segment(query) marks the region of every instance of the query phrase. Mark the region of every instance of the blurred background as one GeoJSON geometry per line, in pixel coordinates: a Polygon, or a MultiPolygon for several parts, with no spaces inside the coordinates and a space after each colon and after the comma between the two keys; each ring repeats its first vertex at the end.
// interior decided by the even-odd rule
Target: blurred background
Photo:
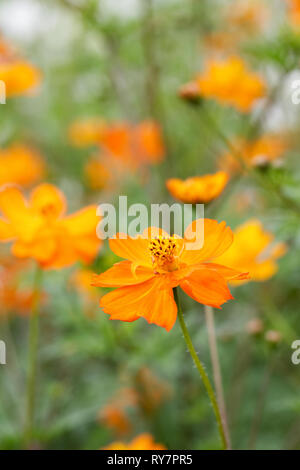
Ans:
{"type": "MultiPolygon", "coordinates": [[[[234,449],[300,449],[300,367],[291,362],[293,340],[300,339],[299,315],[300,203],[299,129],[300,113],[297,91],[300,78],[300,2],[293,0],[37,0],[0,0],[0,79],[9,81],[6,105],[0,105],[0,184],[17,183],[27,197],[36,184],[49,182],[64,192],[70,214],[90,204],[117,203],[120,194],[128,195],[129,203],[204,202],[206,216],[227,223],[237,234],[238,244],[227,265],[251,272],[252,280],[231,288],[234,299],[215,312],[216,331],[232,444],[234,449]],[[168,180],[214,175],[219,171],[228,174],[228,181],[212,195],[210,183],[166,184],[168,180]],[[18,61],[28,68],[12,69],[18,61]]],[[[132,323],[110,321],[98,305],[104,290],[90,286],[92,272],[100,273],[118,260],[105,241],[90,262],[80,259],[58,269],[43,269],[39,315],[38,363],[34,418],[28,448],[47,449],[99,449],[115,441],[128,442],[145,431],[168,449],[220,449],[220,444],[211,406],[185,346],[178,324],[169,332],[142,319],[132,323]]],[[[26,419],[29,325],[35,269],[34,260],[21,260],[12,254],[8,243],[0,244],[0,339],[6,342],[7,365],[0,365],[0,449],[23,449],[26,419]]],[[[186,322],[208,374],[212,375],[204,307],[182,294],[186,322]]]]}

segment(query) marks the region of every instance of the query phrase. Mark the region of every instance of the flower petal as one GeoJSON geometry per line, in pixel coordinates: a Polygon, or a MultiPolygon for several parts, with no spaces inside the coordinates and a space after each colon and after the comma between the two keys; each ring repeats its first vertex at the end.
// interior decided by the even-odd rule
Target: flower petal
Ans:
{"type": "Polygon", "coordinates": [[[160,236],[168,238],[170,237],[169,233],[164,230],[161,228],[150,226],[143,231],[142,237],[148,239],[148,240],[152,238],[158,237],[160,236]]]}
{"type": "Polygon", "coordinates": [[[184,290],[185,293],[198,302],[207,305],[218,308],[228,300],[233,299],[233,298],[229,290],[225,279],[220,274],[215,271],[200,268],[202,269],[195,270],[185,279],[180,283],[180,287],[184,290]]]}
{"type": "Polygon", "coordinates": [[[230,228],[226,226],[225,222],[218,223],[217,221],[209,219],[197,219],[188,226],[185,232],[185,239],[186,243],[185,250],[182,254],[181,259],[185,264],[196,264],[202,261],[206,261],[219,256],[229,248],[233,241],[233,234],[230,228]],[[198,225],[201,229],[201,221],[204,221],[204,240],[201,240],[201,234],[195,234],[196,230],[199,230],[198,225]],[[196,249],[188,249],[189,242],[196,245],[196,249]],[[197,249],[197,244],[199,245],[199,249],[197,249]]]}
{"type": "Polygon", "coordinates": [[[218,264],[214,263],[203,263],[202,265],[204,268],[218,272],[221,276],[227,280],[245,280],[250,278],[249,273],[241,272],[237,270],[218,264]]]}
{"type": "Polygon", "coordinates": [[[30,199],[31,204],[34,210],[46,217],[49,217],[53,219],[60,217],[64,213],[66,209],[66,201],[63,193],[57,188],[53,184],[44,183],[39,185],[31,192],[30,199]]]}
{"type": "Polygon", "coordinates": [[[64,218],[62,222],[62,226],[67,229],[69,234],[73,236],[94,235],[96,236],[96,231],[97,225],[100,221],[100,217],[96,215],[97,209],[97,205],[91,205],[68,216],[64,218]]]}
{"type": "Polygon", "coordinates": [[[107,287],[119,287],[140,284],[153,277],[154,277],[153,271],[148,268],[144,267],[138,267],[134,271],[132,268],[133,264],[129,261],[124,261],[117,263],[105,272],[98,275],[94,275],[92,282],[92,286],[107,287]]]}
{"type": "Polygon", "coordinates": [[[132,262],[136,265],[146,266],[151,267],[152,265],[150,253],[149,248],[148,250],[149,241],[145,238],[140,237],[134,238],[129,237],[127,234],[118,233],[115,237],[109,240],[109,244],[111,249],[116,255],[120,257],[128,260],[132,262]]]}
{"type": "Polygon", "coordinates": [[[19,217],[22,216],[28,212],[28,207],[26,201],[21,192],[16,186],[4,186],[0,192],[0,209],[6,218],[14,223],[19,221],[19,217]]]}
{"type": "Polygon", "coordinates": [[[100,305],[103,309],[105,313],[109,314],[112,320],[134,321],[143,316],[149,323],[154,323],[164,328],[168,331],[172,328],[176,320],[177,312],[177,307],[174,300],[172,288],[167,284],[164,276],[156,276],[156,277],[138,285],[122,287],[113,291],[101,298],[100,305]]]}
{"type": "Polygon", "coordinates": [[[7,97],[16,96],[30,92],[38,86],[41,80],[41,75],[40,71],[29,63],[25,61],[21,60],[15,60],[11,61],[2,61],[0,64],[0,80],[6,84],[6,91],[7,97]]]}
{"type": "Polygon", "coordinates": [[[11,240],[15,238],[16,234],[13,225],[0,218],[0,241],[6,242],[11,240]]]}
{"type": "Polygon", "coordinates": [[[92,262],[96,257],[98,255],[99,249],[102,243],[102,241],[97,238],[96,235],[88,235],[86,236],[72,237],[71,242],[72,244],[78,260],[80,260],[88,264],[92,262]]]}
{"type": "MultiPolygon", "coordinates": [[[[5,186],[0,192],[0,209],[5,217],[12,225],[12,233],[15,232],[15,236],[25,241],[31,240],[42,225],[42,219],[37,215],[32,213],[32,211],[27,207],[26,201],[21,192],[16,186],[5,186]]],[[[6,226],[5,231],[8,229],[6,226]]]]}
{"type": "MultiPolygon", "coordinates": [[[[249,266],[250,280],[261,282],[265,281],[269,279],[273,276],[275,275],[278,270],[278,266],[275,260],[271,258],[259,263],[253,263],[253,264],[249,266]]],[[[233,285],[237,284],[238,286],[238,283],[234,282],[233,285]]]]}
{"type": "Polygon", "coordinates": [[[32,243],[28,243],[17,240],[14,244],[12,248],[12,252],[16,257],[23,258],[28,258],[28,257],[36,259],[39,263],[43,265],[48,262],[54,256],[56,249],[56,245],[55,241],[51,238],[46,238],[42,237],[34,240],[32,243]]]}

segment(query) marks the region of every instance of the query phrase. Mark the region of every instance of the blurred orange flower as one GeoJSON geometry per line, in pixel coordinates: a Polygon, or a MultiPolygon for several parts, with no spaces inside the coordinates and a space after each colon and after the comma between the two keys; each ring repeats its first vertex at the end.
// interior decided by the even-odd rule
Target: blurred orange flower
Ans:
{"type": "Polygon", "coordinates": [[[136,149],[137,154],[139,155],[142,162],[155,164],[161,162],[164,156],[165,152],[160,129],[158,125],[154,122],[149,120],[140,123],[134,128],[133,133],[134,145],[136,149]]]}
{"type": "Polygon", "coordinates": [[[242,31],[248,33],[254,32],[262,28],[265,24],[268,17],[268,11],[266,5],[261,2],[261,0],[236,0],[230,3],[230,5],[228,6],[226,18],[228,22],[242,31]]]}
{"type": "Polygon", "coordinates": [[[98,298],[95,291],[91,285],[91,282],[94,272],[86,268],[80,268],[75,271],[72,275],[71,280],[71,285],[75,287],[83,296],[87,301],[91,301],[93,302],[98,298]]]}
{"type": "Polygon", "coordinates": [[[200,203],[207,203],[218,197],[224,189],[227,183],[229,178],[227,173],[221,171],[214,174],[210,174],[202,176],[192,177],[185,180],[174,178],[167,180],[166,184],[167,188],[173,197],[185,203],[189,203],[193,204],[200,203]]]}
{"type": "Polygon", "coordinates": [[[153,413],[161,404],[165,400],[170,397],[171,390],[168,384],[160,379],[147,367],[140,368],[135,377],[135,383],[137,391],[137,396],[138,404],[141,409],[144,413],[148,415],[153,413]]]}
{"type": "Polygon", "coordinates": [[[111,319],[131,322],[143,317],[150,323],[154,323],[169,330],[173,327],[177,316],[177,308],[173,295],[173,288],[179,285],[190,297],[201,303],[219,308],[223,303],[232,298],[226,282],[231,279],[244,279],[248,275],[211,262],[211,261],[225,252],[233,242],[233,232],[223,223],[208,219],[199,219],[188,226],[183,239],[175,235],[171,236],[162,230],[152,227],[145,230],[142,235],[135,238],[128,237],[124,234],[119,234],[109,240],[111,250],[117,255],[128,260],[117,263],[104,273],[94,277],[93,285],[103,287],[119,287],[102,297],[100,303],[105,313],[109,314],[111,319]],[[200,224],[204,227],[204,242],[197,234],[200,224]]]}
{"type": "Polygon", "coordinates": [[[196,79],[199,89],[199,95],[208,98],[213,98],[223,104],[232,106],[242,112],[250,112],[255,102],[266,95],[266,87],[264,81],[257,75],[251,72],[243,60],[235,55],[225,60],[213,60],[208,62],[205,71],[196,79]]]}
{"type": "Polygon", "coordinates": [[[131,430],[131,423],[126,413],[123,408],[113,405],[108,404],[101,410],[100,419],[107,427],[115,432],[120,436],[128,434],[131,430]]]}
{"type": "Polygon", "coordinates": [[[225,10],[223,14],[223,23],[226,22],[226,30],[214,31],[205,36],[204,41],[205,49],[210,55],[215,53],[220,54],[236,53],[243,40],[247,40],[250,34],[263,30],[269,16],[269,12],[265,4],[261,3],[261,0],[232,0],[229,4],[225,6],[225,10]]]}
{"type": "Polygon", "coordinates": [[[290,21],[293,26],[298,27],[300,24],[300,0],[285,0],[287,1],[288,9],[288,16],[290,21]]]}
{"type": "Polygon", "coordinates": [[[113,156],[119,159],[132,168],[135,168],[146,163],[151,164],[160,162],[163,158],[165,152],[159,127],[154,121],[145,121],[133,126],[126,123],[115,124],[107,128],[106,132],[104,134],[101,142],[105,150],[109,152],[113,156]]]}
{"type": "Polygon", "coordinates": [[[131,388],[122,388],[118,394],[107,404],[100,410],[99,416],[99,420],[118,435],[120,436],[128,434],[132,428],[131,422],[128,413],[128,409],[137,405],[137,394],[135,390],[131,388]]]}
{"type": "Polygon", "coordinates": [[[131,130],[131,126],[126,123],[115,123],[109,126],[108,126],[102,137],[101,144],[104,150],[111,156],[116,158],[129,167],[135,168],[139,161],[134,159],[132,153],[131,130]]]}
{"type": "Polygon", "coordinates": [[[153,121],[147,120],[135,125],[125,122],[117,122],[109,124],[97,119],[82,121],[77,121],[69,128],[69,136],[70,140],[74,145],[81,146],[86,146],[94,144],[101,148],[102,152],[111,158],[114,158],[116,163],[124,165],[128,170],[134,170],[142,165],[159,163],[164,157],[165,151],[161,134],[160,127],[153,121]]]}
{"type": "Polygon", "coordinates": [[[241,33],[236,31],[216,31],[205,35],[204,42],[206,53],[212,55],[210,54],[220,55],[220,53],[233,53],[236,51],[237,47],[240,43],[241,37],[241,33]]]}
{"type": "Polygon", "coordinates": [[[287,248],[284,243],[274,243],[274,238],[273,234],[265,230],[259,220],[253,219],[238,227],[234,232],[235,236],[234,241],[230,248],[216,260],[218,263],[225,264],[235,269],[249,272],[250,276],[248,280],[257,281],[264,281],[269,279],[277,272],[278,268],[276,260],[285,254],[287,248]]]}
{"type": "Polygon", "coordinates": [[[14,257],[1,255],[0,260],[1,264],[0,271],[0,316],[4,314],[13,313],[20,315],[25,315],[29,313],[34,301],[34,291],[30,288],[22,287],[20,284],[20,276],[28,266],[27,262],[13,258],[14,257]]]}
{"type": "Polygon", "coordinates": [[[6,86],[6,97],[12,97],[28,93],[34,90],[38,86],[40,85],[41,79],[41,74],[38,69],[18,56],[12,48],[4,42],[5,41],[0,37],[0,81],[4,82],[6,86]]]}
{"type": "Polygon", "coordinates": [[[85,166],[85,174],[89,187],[94,190],[101,190],[112,184],[111,182],[113,177],[111,170],[105,162],[105,159],[101,158],[101,155],[97,156],[97,155],[91,157],[88,161],[85,166]]]}
{"type": "Polygon", "coordinates": [[[102,407],[99,413],[99,421],[119,436],[128,434],[132,429],[132,415],[134,411],[141,411],[148,416],[152,414],[161,404],[164,400],[170,396],[170,388],[168,384],[159,379],[148,367],[141,367],[133,377],[130,377],[130,386],[121,388],[118,392],[106,405],[102,407]]]}
{"type": "Polygon", "coordinates": [[[8,183],[14,183],[26,187],[35,183],[43,177],[45,172],[45,165],[39,153],[26,145],[19,144],[15,144],[7,148],[0,150],[0,185],[8,183]]]}
{"type": "Polygon", "coordinates": [[[219,163],[220,168],[232,174],[233,174],[242,170],[242,164],[253,166],[265,166],[269,164],[275,166],[281,163],[281,158],[288,148],[287,140],[282,136],[267,134],[254,141],[248,141],[241,139],[235,142],[234,146],[243,161],[239,162],[237,158],[229,152],[226,153],[220,158],[219,163]]]}
{"type": "Polygon", "coordinates": [[[66,217],[66,201],[63,193],[54,186],[49,184],[41,184],[32,191],[28,203],[17,187],[11,186],[4,187],[0,192],[0,206],[3,216],[0,220],[0,242],[13,241],[12,251],[15,256],[22,258],[34,258],[43,268],[60,268],[70,265],[79,260],[89,263],[94,259],[98,252],[100,242],[96,234],[96,227],[99,220],[96,215],[96,206],[93,205],[66,217]]]}
{"type": "Polygon", "coordinates": [[[99,144],[103,135],[106,125],[104,121],[98,118],[92,118],[88,119],[75,121],[70,127],[68,132],[70,142],[75,146],[80,147],[84,147],[99,144]]]}
{"type": "Polygon", "coordinates": [[[126,444],[126,443],[119,441],[114,442],[107,446],[102,449],[104,450],[167,450],[162,444],[156,444],[151,434],[145,433],[139,435],[130,442],[126,444]]]}

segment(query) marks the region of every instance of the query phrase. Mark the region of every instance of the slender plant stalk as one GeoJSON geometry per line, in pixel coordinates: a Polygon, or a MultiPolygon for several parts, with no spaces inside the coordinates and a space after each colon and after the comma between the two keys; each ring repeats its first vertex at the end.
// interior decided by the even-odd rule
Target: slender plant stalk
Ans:
{"type": "Polygon", "coordinates": [[[37,265],[34,280],[34,299],[29,321],[29,341],[28,364],[27,386],[26,397],[26,412],[25,419],[24,442],[25,448],[29,448],[32,442],[34,423],[35,402],[36,392],[37,370],[37,352],[38,346],[39,324],[39,312],[41,289],[42,271],[37,265]]]}
{"type": "Polygon", "coordinates": [[[191,356],[197,368],[207,392],[209,398],[214,411],[222,444],[223,449],[227,449],[227,445],[226,440],[225,433],[218,404],[215,395],[213,388],[204,367],[199,358],[194,347],[190,336],[184,320],[183,314],[179,300],[178,291],[177,287],[173,289],[174,293],[174,297],[177,305],[178,311],[178,315],[179,321],[185,341],[191,356]]]}
{"type": "Polygon", "coordinates": [[[205,306],[205,311],[206,323],[208,332],[209,346],[214,378],[214,381],[218,403],[222,420],[228,450],[231,449],[231,442],[229,430],[228,421],[223,388],[221,370],[217,346],[217,342],[216,337],[214,319],[214,313],[212,307],[205,306]]]}

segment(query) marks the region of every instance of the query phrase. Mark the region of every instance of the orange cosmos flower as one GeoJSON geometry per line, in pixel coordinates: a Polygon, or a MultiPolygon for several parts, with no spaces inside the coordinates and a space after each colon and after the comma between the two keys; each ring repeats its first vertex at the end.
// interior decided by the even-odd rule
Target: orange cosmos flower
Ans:
{"type": "Polygon", "coordinates": [[[45,166],[41,157],[37,152],[26,145],[19,144],[15,144],[5,149],[0,150],[0,185],[8,183],[14,183],[26,187],[32,185],[44,176],[45,166]]]}
{"type": "Polygon", "coordinates": [[[103,287],[117,287],[117,289],[101,297],[100,305],[105,313],[109,314],[111,319],[131,322],[143,317],[150,323],[154,323],[169,330],[173,327],[177,316],[177,308],[173,295],[173,288],[179,285],[188,295],[198,302],[218,308],[228,300],[233,298],[226,283],[231,279],[244,279],[247,275],[212,262],[217,257],[224,253],[233,242],[233,234],[229,227],[223,222],[219,224],[213,220],[207,219],[199,220],[188,226],[183,239],[175,235],[171,236],[160,229],[152,227],[144,231],[142,235],[135,238],[128,237],[124,234],[117,234],[115,238],[109,239],[110,247],[114,253],[127,260],[116,264],[106,272],[94,277],[93,285],[103,287]],[[204,226],[204,242],[203,247],[197,240],[196,231],[202,221],[204,226]],[[200,248],[191,250],[191,241],[194,247],[200,248]]]}
{"type": "Polygon", "coordinates": [[[4,187],[0,192],[0,210],[4,216],[0,220],[0,242],[13,241],[12,251],[15,256],[22,258],[32,258],[39,262],[43,268],[59,268],[70,265],[79,260],[89,263],[94,259],[97,254],[101,242],[96,235],[96,227],[99,220],[96,215],[96,206],[90,206],[69,216],[65,216],[66,202],[64,195],[56,187],[49,184],[41,184],[32,191],[28,202],[24,197],[19,189],[13,186],[4,187]]]}
{"type": "Polygon", "coordinates": [[[269,16],[269,12],[266,7],[266,5],[263,5],[260,0],[234,0],[236,1],[231,1],[225,9],[223,16],[223,20],[226,24],[226,31],[215,31],[205,36],[204,41],[205,47],[209,54],[232,53],[236,53],[237,49],[241,46],[241,42],[249,37],[249,35],[263,30],[269,16]]]}
{"type": "Polygon", "coordinates": [[[113,430],[116,434],[120,436],[128,434],[131,430],[131,423],[126,413],[123,408],[113,405],[106,405],[102,410],[99,417],[100,421],[104,423],[109,429],[113,430]]]}
{"type": "Polygon", "coordinates": [[[102,159],[101,156],[92,156],[88,161],[85,166],[84,171],[85,169],[85,174],[89,187],[94,190],[101,190],[107,187],[113,178],[111,170],[105,162],[105,159],[102,159]]]}
{"type": "MultiPolygon", "coordinates": [[[[21,285],[21,274],[25,277],[27,276],[26,269],[28,267],[28,263],[23,260],[18,260],[10,256],[5,256],[1,254],[0,261],[1,264],[0,269],[0,316],[3,315],[13,313],[20,315],[27,315],[32,308],[35,296],[32,289],[21,285]]],[[[44,294],[42,300],[46,299],[44,294]]]]}
{"type": "Polygon", "coordinates": [[[176,178],[169,179],[166,183],[167,188],[173,197],[181,201],[181,202],[194,204],[199,203],[207,203],[218,197],[224,189],[227,183],[229,178],[227,173],[221,171],[214,174],[194,177],[183,180],[176,178]]]}
{"type": "Polygon", "coordinates": [[[236,27],[245,33],[251,33],[263,28],[269,15],[267,10],[266,5],[262,4],[260,0],[236,0],[229,5],[227,11],[226,19],[230,22],[232,26],[236,27]]]}
{"type": "Polygon", "coordinates": [[[226,105],[230,105],[242,112],[250,112],[255,102],[260,98],[265,97],[266,89],[264,81],[257,75],[251,72],[241,58],[233,56],[225,60],[217,60],[208,62],[206,69],[198,78],[197,82],[199,89],[200,96],[207,98],[211,98],[215,99],[221,103],[226,105]]]}
{"type": "Polygon", "coordinates": [[[276,261],[279,257],[283,256],[287,249],[285,243],[274,243],[274,238],[273,234],[265,230],[259,220],[254,219],[247,222],[236,229],[234,233],[235,235],[234,241],[230,248],[219,257],[215,261],[235,269],[249,272],[250,276],[250,280],[257,281],[264,281],[269,279],[277,272],[278,268],[276,261]]]}
{"type": "Polygon", "coordinates": [[[134,168],[145,163],[157,163],[161,161],[164,155],[164,150],[160,130],[157,124],[152,121],[145,121],[134,126],[124,123],[116,124],[108,128],[104,134],[101,142],[105,150],[109,152],[113,156],[119,159],[130,167],[134,168]]]}
{"type": "Polygon", "coordinates": [[[87,302],[93,303],[96,299],[95,291],[91,285],[91,282],[94,272],[86,268],[80,268],[75,271],[72,275],[70,281],[71,285],[78,290],[78,291],[87,302]]]}
{"type": "Polygon", "coordinates": [[[123,387],[118,392],[100,411],[98,416],[101,423],[110,429],[119,436],[127,434],[132,431],[132,417],[133,413],[140,412],[148,416],[152,414],[161,404],[165,399],[170,397],[170,388],[166,383],[157,378],[155,374],[147,367],[141,367],[133,377],[129,377],[131,385],[132,381],[134,386],[123,387]]]}
{"type": "MultiPolygon", "coordinates": [[[[238,31],[218,31],[207,34],[204,38],[204,42],[206,53],[210,55],[214,54],[215,56],[219,56],[225,52],[226,52],[227,56],[229,52],[234,53],[240,44],[242,32],[238,31]]],[[[196,83],[197,89],[198,87],[196,83]]]]}
{"type": "Polygon", "coordinates": [[[2,284],[0,287],[0,302],[1,300],[0,314],[14,313],[20,316],[27,315],[29,314],[34,304],[34,292],[29,289],[19,289],[14,286],[11,286],[2,284]]]}
{"type": "Polygon", "coordinates": [[[0,81],[4,82],[6,86],[6,96],[11,97],[25,94],[32,91],[41,83],[41,75],[40,71],[29,63],[18,57],[13,49],[0,38],[0,81]]]}
{"type": "Polygon", "coordinates": [[[300,0],[287,0],[288,6],[288,16],[290,21],[293,26],[298,27],[300,24],[300,0]]]}
{"type": "Polygon", "coordinates": [[[144,433],[139,435],[130,442],[126,444],[125,442],[117,441],[112,443],[108,446],[103,448],[103,450],[166,450],[166,447],[161,444],[156,444],[151,434],[144,433]]]}
{"type": "Polygon", "coordinates": [[[128,434],[131,431],[132,427],[128,412],[130,408],[137,405],[137,394],[135,390],[131,388],[122,388],[118,394],[107,404],[102,408],[99,414],[99,420],[119,436],[128,434]]]}
{"type": "Polygon", "coordinates": [[[135,381],[137,393],[138,404],[142,411],[147,415],[151,415],[171,394],[171,390],[168,384],[156,376],[150,369],[146,367],[140,368],[135,377],[135,381]]]}
{"type": "MultiPolygon", "coordinates": [[[[254,141],[239,140],[235,142],[234,147],[243,160],[244,164],[247,166],[254,167],[270,165],[277,166],[282,162],[281,158],[286,151],[288,147],[287,141],[284,137],[267,134],[254,141]]],[[[232,174],[242,170],[242,162],[240,163],[236,157],[229,152],[226,152],[221,158],[219,164],[220,168],[232,174]]]]}
{"type": "Polygon", "coordinates": [[[114,158],[118,163],[120,163],[131,170],[134,170],[138,165],[138,159],[133,158],[132,147],[132,143],[131,126],[127,123],[114,123],[112,126],[108,126],[102,137],[101,144],[102,148],[109,156],[114,158]]]}
{"type": "Polygon", "coordinates": [[[17,61],[12,63],[10,62],[0,62],[0,80],[4,82],[6,86],[6,97],[12,97],[25,94],[31,91],[37,87],[41,81],[41,75],[38,69],[34,67],[30,64],[24,61],[17,61]]]}
{"type": "Polygon", "coordinates": [[[125,122],[116,122],[109,125],[98,119],[93,119],[89,120],[76,122],[69,128],[69,138],[74,145],[82,147],[95,144],[99,146],[104,154],[111,158],[115,159],[115,162],[122,165],[127,169],[134,170],[142,165],[159,163],[163,159],[165,152],[160,129],[157,123],[151,120],[147,120],[135,125],[125,122]]]}
{"type": "Polygon", "coordinates": [[[75,146],[80,147],[84,147],[99,144],[103,135],[104,130],[106,126],[105,122],[103,120],[96,118],[89,119],[76,121],[70,126],[68,133],[70,142],[75,146]]]}
{"type": "Polygon", "coordinates": [[[267,134],[252,142],[246,143],[243,152],[245,155],[245,159],[250,165],[255,166],[263,166],[267,164],[277,165],[280,163],[280,159],[289,146],[286,140],[283,136],[279,136],[267,134]]]}
{"type": "Polygon", "coordinates": [[[146,163],[159,163],[163,159],[165,152],[160,129],[158,125],[154,122],[150,120],[141,123],[136,126],[133,131],[134,146],[135,146],[137,154],[140,155],[140,159],[146,163]]]}

